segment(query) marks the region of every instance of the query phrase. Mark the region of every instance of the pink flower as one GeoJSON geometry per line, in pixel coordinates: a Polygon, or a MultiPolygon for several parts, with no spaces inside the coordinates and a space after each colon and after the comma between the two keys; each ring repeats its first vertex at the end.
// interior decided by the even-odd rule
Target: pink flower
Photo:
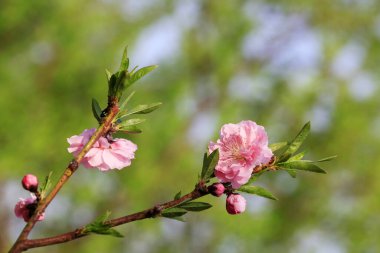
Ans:
{"type": "MultiPolygon", "coordinates": [[[[14,210],[16,217],[21,218],[23,218],[25,222],[28,222],[30,218],[31,218],[35,211],[37,206],[37,201],[35,196],[33,194],[32,197],[25,199],[20,198],[20,201],[18,202],[17,203],[14,209],[14,210]]],[[[42,213],[42,214],[38,216],[37,221],[40,221],[44,219],[44,213],[42,213]]]]}
{"type": "Polygon", "coordinates": [[[24,189],[29,191],[32,192],[36,192],[38,188],[38,180],[36,176],[32,174],[28,174],[24,176],[22,180],[22,185],[24,189]]]}
{"type": "Polygon", "coordinates": [[[265,164],[269,162],[273,155],[272,151],[268,148],[268,138],[264,128],[251,121],[243,121],[237,124],[225,124],[220,131],[220,137],[216,143],[210,142],[209,147],[209,151],[210,153],[216,149],[219,149],[219,160],[215,170],[215,176],[222,182],[230,182],[233,188],[237,189],[242,185],[248,182],[255,167],[261,164],[265,164]]]}
{"type": "MultiPolygon", "coordinates": [[[[118,138],[110,140],[104,137],[100,137],[98,140],[84,157],[81,163],[87,168],[97,168],[102,171],[107,171],[113,169],[121,169],[130,165],[133,158],[134,160],[134,153],[137,149],[137,145],[128,140],[118,138]]],[[[86,130],[80,135],[73,136],[67,139],[70,146],[68,149],[69,152],[75,154],[73,155],[78,155],[85,145],[89,140],[96,129],[89,129],[91,130],[86,130]]]]}
{"type": "Polygon", "coordinates": [[[71,153],[73,153],[74,156],[77,156],[90,139],[93,134],[95,133],[96,129],[94,128],[92,129],[86,129],[79,135],[75,135],[67,139],[67,140],[70,145],[69,149],[68,147],[68,152],[71,153]]]}
{"type": "Polygon", "coordinates": [[[215,183],[213,184],[208,187],[208,191],[214,196],[219,197],[224,194],[225,188],[223,184],[219,183],[215,183]]]}
{"type": "Polygon", "coordinates": [[[238,194],[232,194],[228,196],[226,200],[226,209],[228,213],[233,215],[235,214],[239,214],[245,211],[246,205],[246,201],[244,197],[238,194]]]}

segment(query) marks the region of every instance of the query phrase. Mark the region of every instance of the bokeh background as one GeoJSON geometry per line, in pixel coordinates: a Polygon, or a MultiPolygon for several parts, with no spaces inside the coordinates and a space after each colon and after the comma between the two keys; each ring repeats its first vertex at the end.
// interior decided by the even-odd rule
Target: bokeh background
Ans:
{"type": "Polygon", "coordinates": [[[205,197],[214,207],[204,212],[187,215],[185,223],[164,219],[148,219],[117,228],[125,235],[124,239],[95,235],[62,245],[34,249],[29,252],[128,252],[145,253],[172,252],[229,253],[252,252],[271,253],[280,252],[309,253],[380,252],[380,111],[380,70],[380,3],[376,0],[211,1],[191,0],[168,1],[150,0],[90,0],[42,1],[2,0],[0,4],[0,225],[0,251],[6,253],[25,223],[14,217],[13,208],[19,197],[28,197],[19,182],[24,174],[33,173],[42,178],[53,170],[55,181],[71,158],[67,151],[66,138],[97,125],[91,111],[91,98],[97,98],[105,107],[107,87],[104,69],[116,70],[124,47],[128,45],[132,65],[144,66],[158,63],[160,67],[133,87],[136,92],[132,105],[162,101],[165,105],[147,117],[148,121],[141,126],[143,134],[128,137],[140,146],[132,166],[119,172],[102,173],[96,170],[79,169],[48,209],[45,221],[38,224],[30,237],[35,238],[54,235],[82,226],[107,210],[115,217],[141,210],[170,199],[180,190],[184,193],[192,190],[201,166],[202,155],[209,141],[216,140],[221,125],[251,119],[265,126],[272,142],[290,140],[306,121],[312,121],[312,134],[303,147],[308,150],[307,158],[313,159],[337,154],[339,158],[325,165],[328,175],[301,173],[294,180],[285,173],[266,173],[258,183],[271,190],[280,200],[274,201],[248,195],[248,210],[242,215],[232,216],[225,213],[225,198],[205,197]]]}

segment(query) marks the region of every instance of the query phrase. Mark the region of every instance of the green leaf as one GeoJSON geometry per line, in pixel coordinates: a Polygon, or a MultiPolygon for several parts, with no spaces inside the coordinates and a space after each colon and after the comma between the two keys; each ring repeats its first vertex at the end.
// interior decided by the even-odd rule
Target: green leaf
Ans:
{"type": "Polygon", "coordinates": [[[129,87],[138,80],[140,79],[147,74],[152,71],[159,66],[155,65],[150,65],[152,66],[147,66],[140,69],[135,72],[136,73],[130,72],[133,73],[130,77],[127,82],[128,82],[127,87],[129,87]]]}
{"type": "Polygon", "coordinates": [[[336,156],[338,155],[333,155],[335,156],[332,156],[320,159],[321,160],[314,161],[317,162],[323,162],[330,161],[338,157],[336,156]]]}
{"type": "Polygon", "coordinates": [[[204,154],[203,165],[202,167],[201,178],[202,179],[206,181],[210,178],[211,178],[214,172],[215,167],[217,164],[219,160],[219,153],[218,149],[215,149],[211,154],[207,156],[207,153],[204,154]]]}
{"type": "Polygon", "coordinates": [[[321,173],[326,174],[326,171],[321,168],[313,163],[312,161],[300,160],[302,161],[295,161],[280,163],[276,165],[279,166],[279,167],[287,170],[287,169],[296,170],[300,170],[318,173],[321,173]]]}
{"type": "Polygon", "coordinates": [[[134,125],[130,125],[132,126],[118,127],[118,131],[119,131],[129,134],[137,134],[142,132],[143,131],[134,125]]]}
{"type": "Polygon", "coordinates": [[[288,142],[280,142],[278,143],[274,143],[269,145],[269,147],[272,151],[273,152],[274,152],[281,149],[282,148],[284,148],[287,144],[288,146],[288,142]]]}
{"type": "Polygon", "coordinates": [[[90,226],[92,227],[86,227],[85,232],[90,233],[92,233],[102,235],[108,235],[120,238],[124,237],[121,233],[116,230],[115,229],[104,226],[98,226],[100,227],[94,226],[90,226]]]}
{"type": "Polygon", "coordinates": [[[130,126],[131,126],[142,123],[143,122],[147,120],[145,119],[140,119],[136,118],[134,119],[130,119],[123,122],[119,124],[120,128],[124,128],[130,126]]]}
{"type": "Polygon", "coordinates": [[[99,104],[96,99],[93,98],[92,101],[92,111],[94,116],[99,123],[101,122],[101,115],[102,111],[99,105],[99,104]]]}
{"type": "Polygon", "coordinates": [[[126,87],[125,86],[125,81],[128,80],[129,76],[126,70],[122,70],[122,71],[117,72],[117,78],[115,88],[115,96],[116,96],[120,99],[126,87]]]}
{"type": "Polygon", "coordinates": [[[50,171],[48,175],[46,176],[44,181],[40,187],[40,190],[39,190],[41,197],[41,199],[44,199],[46,195],[46,193],[49,189],[51,185],[51,177],[53,173],[53,171],[50,171]]]}
{"type": "Polygon", "coordinates": [[[104,223],[109,217],[111,213],[110,211],[106,211],[106,213],[101,215],[95,219],[93,223],[90,224],[99,223],[104,223]]]}
{"type": "Polygon", "coordinates": [[[127,55],[127,47],[125,47],[122,58],[120,66],[119,71],[124,71],[128,69],[129,65],[129,59],[127,55]]]}
{"type": "Polygon", "coordinates": [[[283,162],[287,160],[297,151],[304,141],[308,135],[310,131],[310,122],[309,122],[305,124],[301,130],[297,135],[290,143],[286,149],[282,154],[279,159],[278,162],[283,162]]]}
{"type": "Polygon", "coordinates": [[[155,103],[147,105],[140,105],[132,109],[128,112],[127,112],[118,118],[121,119],[122,121],[122,119],[127,117],[133,114],[146,114],[151,112],[159,108],[162,104],[161,102],[157,102],[159,103],[155,103]]]}
{"type": "Polygon", "coordinates": [[[108,92],[108,96],[113,97],[116,95],[116,84],[117,78],[115,74],[112,74],[110,78],[109,79],[109,83],[108,81],[109,87],[108,92]]]}
{"type": "Polygon", "coordinates": [[[105,70],[108,83],[109,82],[112,75],[110,71],[106,69],[105,70]]]}
{"type": "Polygon", "coordinates": [[[123,102],[120,107],[120,112],[122,112],[125,108],[125,107],[129,101],[133,96],[135,93],[135,91],[133,91],[123,102]]]}
{"type": "Polygon", "coordinates": [[[106,221],[109,217],[111,213],[112,212],[107,211],[106,213],[102,215],[97,218],[91,223],[85,226],[84,231],[86,233],[92,233],[104,235],[109,235],[117,237],[123,237],[123,235],[121,234],[116,230],[110,227],[110,225],[105,224],[106,221]]]}
{"type": "Polygon", "coordinates": [[[261,187],[257,186],[249,186],[243,185],[245,186],[242,186],[238,189],[236,190],[243,192],[249,193],[250,194],[254,194],[263,197],[268,198],[273,200],[277,200],[277,199],[272,193],[265,189],[261,187]]]}
{"type": "Polygon", "coordinates": [[[211,208],[212,206],[211,204],[203,202],[186,202],[177,206],[188,211],[197,212],[205,210],[211,208]]]}
{"type": "Polygon", "coordinates": [[[170,218],[182,216],[187,213],[187,211],[181,208],[177,208],[176,207],[168,209],[167,209],[163,211],[162,211],[161,215],[164,217],[170,218]]]}
{"type": "Polygon", "coordinates": [[[288,162],[301,160],[304,156],[305,155],[305,151],[301,152],[300,153],[289,158],[287,161],[288,162]]]}
{"type": "Polygon", "coordinates": [[[174,200],[177,200],[181,198],[181,191],[180,191],[174,196],[174,200]]]}

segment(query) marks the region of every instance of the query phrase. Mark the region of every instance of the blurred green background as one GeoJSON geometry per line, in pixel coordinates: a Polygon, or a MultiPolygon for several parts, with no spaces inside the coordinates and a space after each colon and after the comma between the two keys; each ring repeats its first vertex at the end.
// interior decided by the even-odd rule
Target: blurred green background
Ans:
{"type": "Polygon", "coordinates": [[[380,3],[376,0],[209,1],[191,0],[168,1],[148,0],[43,1],[1,0],[0,5],[0,208],[0,252],[7,251],[23,227],[24,222],[14,217],[13,208],[19,197],[28,197],[19,182],[24,174],[33,173],[42,178],[52,169],[56,180],[72,157],[67,152],[66,138],[97,125],[91,111],[91,98],[97,98],[105,107],[107,87],[104,69],[116,70],[124,47],[128,44],[132,66],[158,64],[159,68],[136,84],[133,105],[162,101],[165,105],[146,117],[148,121],[142,125],[143,134],[129,137],[139,148],[132,166],[121,171],[102,173],[96,170],[80,169],[47,210],[46,221],[37,224],[31,238],[55,235],[83,225],[110,209],[114,218],[144,209],[170,199],[180,190],[184,193],[193,189],[201,165],[202,155],[209,141],[216,140],[221,125],[251,119],[265,126],[272,142],[290,140],[307,120],[312,122],[312,134],[303,147],[308,150],[307,158],[314,159],[336,154],[339,158],[325,165],[328,175],[300,173],[296,180],[281,172],[264,174],[259,183],[272,191],[280,200],[276,201],[248,196],[248,210],[242,215],[232,216],[225,213],[225,198],[204,197],[215,206],[205,212],[186,215],[187,223],[163,219],[138,221],[118,228],[126,237],[121,239],[104,236],[92,236],[61,245],[34,249],[29,252],[217,252],[223,253],[258,252],[264,253],[285,252],[305,253],[380,252],[380,155],[379,69],[380,61],[380,3]]]}

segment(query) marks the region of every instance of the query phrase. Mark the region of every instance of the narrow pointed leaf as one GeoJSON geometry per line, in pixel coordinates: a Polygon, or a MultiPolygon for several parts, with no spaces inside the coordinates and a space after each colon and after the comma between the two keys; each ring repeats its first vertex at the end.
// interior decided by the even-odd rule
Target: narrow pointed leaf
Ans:
{"type": "Polygon", "coordinates": [[[301,160],[304,156],[305,154],[305,151],[299,153],[298,154],[291,157],[286,161],[288,162],[301,160]]]}
{"type": "Polygon", "coordinates": [[[114,97],[116,94],[116,83],[117,79],[115,74],[112,74],[110,78],[109,79],[109,83],[108,81],[109,86],[108,91],[108,96],[114,97]]]}
{"type": "Polygon", "coordinates": [[[94,227],[89,230],[85,230],[88,232],[101,235],[108,235],[121,238],[124,237],[121,233],[116,230],[112,228],[100,228],[94,227]]]}
{"type": "Polygon", "coordinates": [[[280,142],[278,143],[274,143],[269,145],[269,147],[272,151],[273,152],[274,152],[281,149],[282,148],[284,148],[287,144],[288,146],[288,142],[280,142]]]}
{"type": "Polygon", "coordinates": [[[205,210],[211,208],[212,206],[211,204],[204,202],[186,202],[177,206],[188,211],[197,212],[205,210]]]}
{"type": "Polygon", "coordinates": [[[102,215],[97,218],[91,223],[86,226],[85,227],[84,231],[87,233],[92,233],[104,235],[109,235],[117,237],[123,237],[123,235],[121,234],[116,230],[110,227],[110,225],[105,224],[106,221],[109,217],[111,213],[112,212],[108,211],[106,213],[102,215]]]}
{"type": "Polygon", "coordinates": [[[323,162],[330,161],[338,157],[336,156],[338,155],[334,155],[334,156],[327,157],[316,161],[314,162],[323,162]]]}
{"type": "MultiPolygon", "coordinates": [[[[152,71],[159,66],[155,65],[151,65],[153,66],[147,66],[142,68],[138,70],[134,73],[131,76],[128,81],[127,87],[131,86],[134,83],[138,80],[140,79],[147,74],[152,71]]],[[[131,74],[133,72],[132,70],[131,74]]]]}
{"type": "Polygon", "coordinates": [[[135,118],[137,119],[130,119],[125,121],[118,125],[120,125],[120,128],[125,128],[125,127],[134,125],[139,124],[147,120],[145,119],[139,119],[135,118]]]}
{"type": "Polygon", "coordinates": [[[125,47],[122,58],[119,71],[127,70],[129,66],[129,59],[127,53],[127,47],[125,47]]]}
{"type": "Polygon", "coordinates": [[[127,104],[133,96],[135,93],[135,91],[133,91],[123,102],[120,107],[120,114],[123,113],[124,110],[127,104]]]}
{"type": "Polygon", "coordinates": [[[105,70],[106,75],[107,79],[108,83],[109,82],[112,75],[110,71],[106,69],[105,70]]]}
{"type": "Polygon", "coordinates": [[[118,127],[118,131],[124,132],[130,134],[137,134],[142,132],[143,131],[134,125],[130,125],[132,126],[118,127]]]}
{"type": "Polygon", "coordinates": [[[293,139],[285,150],[280,157],[278,161],[281,162],[285,161],[291,157],[299,148],[307,137],[310,131],[310,122],[309,122],[305,124],[301,130],[294,139],[293,139]]]}
{"type": "Polygon", "coordinates": [[[201,179],[204,178],[207,168],[207,161],[208,163],[207,159],[208,157],[207,153],[204,153],[202,167],[202,169],[200,177],[201,179]]]}
{"type": "Polygon", "coordinates": [[[187,213],[187,211],[181,208],[169,208],[171,209],[167,209],[162,212],[161,215],[164,217],[170,218],[182,216],[187,213]]]}
{"type": "Polygon", "coordinates": [[[49,189],[51,185],[51,177],[53,173],[53,171],[50,171],[48,175],[46,176],[44,181],[40,187],[40,190],[39,191],[41,195],[41,199],[44,199],[46,195],[46,193],[49,189]]]}
{"type": "Polygon", "coordinates": [[[239,191],[248,193],[257,195],[263,197],[268,198],[273,200],[277,200],[277,199],[272,193],[265,189],[261,187],[257,186],[242,186],[237,190],[239,191]]]}
{"type": "Polygon", "coordinates": [[[314,164],[310,161],[306,161],[303,160],[299,161],[295,161],[283,163],[276,164],[281,168],[295,170],[300,170],[318,173],[321,173],[326,174],[326,171],[314,164]]]}
{"type": "Polygon", "coordinates": [[[92,101],[92,112],[94,116],[99,123],[101,122],[101,115],[102,111],[99,105],[99,104],[96,99],[93,98],[92,101]]]}
{"type": "Polygon", "coordinates": [[[174,200],[177,200],[181,198],[181,191],[180,191],[174,196],[174,200]]]}
{"type": "Polygon", "coordinates": [[[111,213],[110,211],[105,211],[107,212],[99,216],[95,219],[93,223],[104,223],[109,217],[111,213]]]}
{"type": "Polygon", "coordinates": [[[219,153],[218,149],[216,149],[209,155],[205,154],[203,163],[201,177],[203,180],[207,180],[212,177],[215,167],[217,164],[219,160],[219,153]]]}
{"type": "Polygon", "coordinates": [[[122,70],[122,71],[117,72],[117,78],[115,88],[115,95],[120,99],[125,89],[125,82],[128,78],[128,74],[126,70],[122,70]]]}
{"type": "Polygon", "coordinates": [[[159,108],[162,104],[161,102],[157,102],[159,103],[155,103],[147,105],[140,105],[132,109],[121,116],[120,119],[122,119],[130,115],[135,114],[146,114],[151,112],[159,108]]]}

